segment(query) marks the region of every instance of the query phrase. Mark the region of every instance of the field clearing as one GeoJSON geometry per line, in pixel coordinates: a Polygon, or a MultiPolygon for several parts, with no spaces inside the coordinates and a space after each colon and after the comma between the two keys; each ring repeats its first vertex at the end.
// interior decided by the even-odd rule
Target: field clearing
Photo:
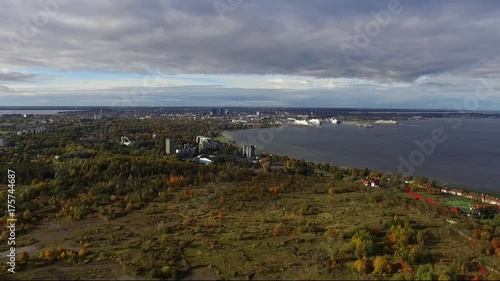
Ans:
{"type": "MultiPolygon", "coordinates": [[[[457,228],[444,222],[448,216],[429,210],[425,202],[414,202],[406,193],[371,189],[360,191],[329,194],[321,183],[314,188],[302,191],[271,194],[266,190],[248,192],[242,185],[224,184],[211,184],[200,188],[195,188],[191,196],[183,196],[182,190],[172,191],[141,209],[132,211],[117,219],[107,221],[98,217],[92,217],[77,221],[53,220],[42,224],[25,235],[34,241],[34,247],[28,251],[31,257],[50,247],[60,247],[77,251],[83,247],[87,252],[86,259],[78,264],[69,264],[61,259],[50,265],[35,266],[15,275],[15,280],[35,277],[43,279],[65,278],[120,279],[152,278],[156,273],[145,270],[152,267],[169,278],[203,279],[212,280],[214,276],[220,279],[374,279],[370,272],[358,273],[352,270],[355,257],[341,250],[350,239],[342,238],[348,233],[360,228],[372,230],[374,237],[374,249],[390,259],[393,264],[399,262],[390,256],[393,251],[385,246],[387,231],[384,225],[395,218],[406,219],[415,230],[426,231],[436,239],[427,242],[425,247],[432,258],[424,262],[437,262],[450,263],[461,254],[468,251],[468,244],[456,233],[457,228]],[[83,273],[92,267],[92,276],[87,276],[83,273]]],[[[368,256],[369,261],[374,258],[375,254],[368,256]]]]}

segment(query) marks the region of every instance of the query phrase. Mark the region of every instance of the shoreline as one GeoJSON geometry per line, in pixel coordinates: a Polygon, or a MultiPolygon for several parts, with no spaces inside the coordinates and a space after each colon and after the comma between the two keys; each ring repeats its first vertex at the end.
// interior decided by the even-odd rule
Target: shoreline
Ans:
{"type": "MultiPolygon", "coordinates": [[[[447,189],[459,190],[465,193],[478,193],[493,197],[500,198],[500,191],[490,190],[490,188],[486,188],[470,186],[462,184],[455,183],[446,185],[447,189]]],[[[225,130],[220,132],[219,135],[226,139],[231,144],[235,145],[239,148],[241,148],[243,144],[235,141],[232,137],[231,132],[238,131],[243,131],[251,129],[239,129],[237,130],[225,130]]],[[[339,168],[348,169],[355,168],[360,169],[364,169],[368,167],[359,168],[361,167],[354,167],[342,166],[335,163],[326,162],[322,161],[311,161],[304,159],[302,159],[308,162],[311,162],[315,164],[327,164],[327,163],[338,166],[339,168]]],[[[274,154],[292,159],[301,160],[301,159],[290,156],[290,155],[265,151],[258,151],[258,155],[260,153],[274,154]]],[[[418,176],[422,176],[427,178],[431,181],[435,180],[441,182],[444,180],[441,180],[430,178],[424,175],[411,175],[414,177],[418,176]]],[[[372,171],[381,172],[374,169],[367,168],[372,171]]],[[[385,174],[393,175],[398,173],[384,173],[385,174]]],[[[265,129],[263,128],[250,128],[253,129],[265,129]]],[[[272,129],[271,127],[267,129],[272,129]]]]}

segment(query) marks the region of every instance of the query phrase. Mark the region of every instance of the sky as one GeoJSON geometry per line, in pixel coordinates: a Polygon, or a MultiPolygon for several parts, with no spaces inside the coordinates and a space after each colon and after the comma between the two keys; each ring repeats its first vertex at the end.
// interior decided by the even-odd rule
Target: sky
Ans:
{"type": "Polygon", "coordinates": [[[184,0],[115,0],[101,1],[79,0],[0,0],[0,106],[223,106],[406,108],[474,110],[500,110],[500,1],[385,0],[359,1],[313,0],[309,1],[221,0],[188,1],[184,0]]]}

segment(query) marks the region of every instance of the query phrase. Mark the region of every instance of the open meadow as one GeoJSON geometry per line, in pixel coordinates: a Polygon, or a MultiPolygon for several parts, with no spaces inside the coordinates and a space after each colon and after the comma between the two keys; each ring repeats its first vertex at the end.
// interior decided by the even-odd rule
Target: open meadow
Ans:
{"type": "MultiPolygon", "coordinates": [[[[21,280],[38,279],[149,279],[153,278],[192,279],[264,279],[283,280],[298,279],[306,280],[323,279],[410,279],[431,276],[436,279],[459,279],[481,274],[480,265],[471,261],[479,254],[468,241],[458,233],[459,229],[470,222],[465,218],[456,217],[444,208],[417,201],[401,191],[369,189],[363,186],[337,188],[320,181],[295,186],[292,179],[286,191],[277,186],[265,187],[265,183],[213,184],[189,188],[169,188],[147,205],[116,219],[109,219],[93,215],[77,221],[55,218],[45,221],[19,238],[27,255],[16,275],[2,276],[21,280]],[[445,221],[450,218],[460,223],[452,225],[445,221]]],[[[491,266],[498,266],[498,260],[493,258],[488,261],[491,266]]],[[[490,277],[498,277],[497,273],[490,273],[490,277]]]]}

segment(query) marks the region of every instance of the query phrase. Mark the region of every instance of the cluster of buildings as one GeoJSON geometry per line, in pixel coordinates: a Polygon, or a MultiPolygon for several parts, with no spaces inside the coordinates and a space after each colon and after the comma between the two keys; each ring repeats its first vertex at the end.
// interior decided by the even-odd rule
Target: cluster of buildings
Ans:
{"type": "Polygon", "coordinates": [[[303,117],[301,117],[305,119],[288,118],[286,119],[286,123],[294,125],[305,126],[320,126],[325,123],[338,124],[340,123],[340,121],[334,118],[329,118],[322,120],[323,119],[314,118],[308,119],[303,117]]]}
{"type": "Polygon", "coordinates": [[[39,127],[33,127],[27,128],[20,130],[17,131],[17,135],[29,134],[40,133],[46,132],[48,129],[47,127],[43,126],[39,127]]]}
{"type": "MultiPolygon", "coordinates": [[[[5,131],[16,132],[17,135],[40,133],[47,132],[49,129],[50,125],[46,126],[41,126],[36,123],[47,123],[47,121],[43,120],[36,120],[36,122],[32,122],[32,124],[23,124],[21,125],[0,123],[0,131],[5,131]]],[[[51,123],[53,122],[52,118],[49,122],[51,123]]]]}
{"type": "Polygon", "coordinates": [[[380,182],[380,178],[373,178],[369,179],[365,179],[364,178],[363,183],[365,186],[369,186],[373,188],[381,188],[380,182]]]}
{"type": "MultiPolygon", "coordinates": [[[[231,115],[231,113],[228,109],[220,108],[212,108],[211,112],[210,110],[210,115],[213,116],[227,116],[231,115]]],[[[203,110],[202,112],[202,117],[203,115],[203,110]]]]}
{"type": "MultiPolygon", "coordinates": [[[[235,159],[239,157],[234,155],[216,156],[205,154],[211,151],[215,150],[219,148],[221,144],[213,140],[212,138],[203,136],[196,136],[196,145],[188,144],[176,144],[174,140],[166,138],[165,143],[165,150],[167,155],[172,155],[174,154],[179,155],[182,157],[188,158],[197,156],[191,160],[199,164],[209,164],[215,161],[216,162],[222,157],[235,159]]],[[[241,158],[252,159],[256,159],[256,145],[249,145],[245,144],[242,148],[242,154],[241,158]]]]}
{"type": "Polygon", "coordinates": [[[219,148],[220,144],[208,137],[202,136],[196,136],[196,145],[184,144],[176,145],[175,141],[171,139],[167,138],[165,141],[165,150],[167,155],[176,154],[180,154],[186,156],[193,156],[199,153],[203,153],[210,150],[214,150],[219,148]]]}
{"type": "Polygon", "coordinates": [[[197,154],[197,148],[194,146],[190,144],[182,144],[176,145],[174,141],[170,139],[166,139],[165,141],[166,153],[168,155],[174,154],[178,154],[182,156],[187,156],[191,157],[197,154]]]}

